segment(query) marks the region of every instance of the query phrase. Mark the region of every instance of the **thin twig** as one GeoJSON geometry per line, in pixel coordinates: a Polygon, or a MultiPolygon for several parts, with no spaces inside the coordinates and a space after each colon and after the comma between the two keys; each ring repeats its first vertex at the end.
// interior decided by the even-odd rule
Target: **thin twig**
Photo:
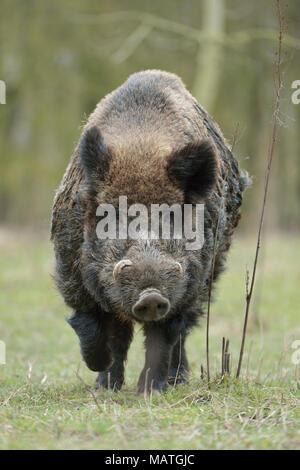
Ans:
{"type": "Polygon", "coordinates": [[[204,369],[204,368],[202,364],[201,365],[201,369],[200,367],[201,371],[201,376],[200,374],[201,380],[204,380],[204,374],[205,376],[204,369]]]}
{"type": "Polygon", "coordinates": [[[181,364],[182,347],[182,337],[180,333],[179,340],[179,357],[178,364],[176,372],[176,374],[174,382],[174,387],[176,386],[179,374],[179,372],[181,364]]]}
{"type": "Polygon", "coordinates": [[[16,396],[21,390],[29,386],[27,385],[29,384],[25,384],[11,392],[9,396],[2,402],[0,402],[0,406],[7,406],[10,400],[16,396]]]}
{"type": "Polygon", "coordinates": [[[225,374],[229,374],[230,372],[230,361],[229,344],[229,339],[227,339],[224,353],[224,372],[225,374]]]}
{"type": "Polygon", "coordinates": [[[222,354],[221,371],[221,377],[223,378],[225,374],[224,373],[224,368],[225,362],[224,358],[225,350],[225,337],[223,337],[222,340],[222,354]]]}
{"type": "Polygon", "coordinates": [[[276,0],[276,12],[279,26],[278,49],[276,55],[274,84],[275,94],[274,103],[273,124],[271,140],[269,148],[267,166],[265,174],[265,178],[264,193],[260,218],[255,256],[251,279],[250,289],[247,293],[246,298],[246,307],[242,340],[236,375],[237,379],[240,375],[243,357],[248,320],[250,306],[254,288],[259,252],[261,244],[261,236],[264,219],[266,203],[268,192],[271,168],[275,147],[277,141],[278,127],[278,117],[280,109],[280,100],[282,85],[281,69],[280,68],[281,64],[282,50],[283,32],[284,26],[280,0],[276,0]]]}
{"type": "MultiPolygon", "coordinates": [[[[148,387],[148,383],[150,368],[147,368],[145,375],[145,379],[144,394],[144,398],[147,402],[148,396],[147,391],[148,387]]],[[[150,386],[150,393],[152,396],[152,391],[153,381],[152,379],[150,386]]]]}
{"type": "MultiPolygon", "coordinates": [[[[221,209],[224,201],[223,200],[224,189],[227,182],[228,170],[227,166],[224,174],[223,185],[220,196],[220,204],[218,210],[218,216],[217,223],[214,240],[213,253],[211,270],[209,279],[208,292],[207,316],[206,329],[206,351],[207,373],[207,379],[208,385],[210,382],[210,369],[209,346],[209,339],[210,319],[210,315],[211,297],[213,280],[215,267],[216,253],[217,244],[219,227],[221,215],[221,209]]],[[[239,124],[237,124],[235,131],[233,140],[231,148],[231,153],[232,153],[237,140],[237,136],[239,128],[239,124]]]]}
{"type": "Polygon", "coordinates": [[[79,374],[79,370],[80,366],[79,364],[77,371],[76,372],[76,376],[83,384],[87,390],[88,391],[90,392],[95,403],[100,413],[102,413],[102,410],[92,389],[82,378],[79,374]]]}

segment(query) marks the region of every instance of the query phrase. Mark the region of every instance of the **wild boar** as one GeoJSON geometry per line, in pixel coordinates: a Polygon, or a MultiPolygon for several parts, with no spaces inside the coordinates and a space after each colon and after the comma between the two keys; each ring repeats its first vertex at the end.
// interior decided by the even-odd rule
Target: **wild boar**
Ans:
{"type": "Polygon", "coordinates": [[[101,100],[85,125],[81,136],[54,200],[51,229],[51,237],[54,243],[56,259],[55,281],[66,303],[74,312],[68,321],[79,337],[82,355],[89,369],[99,372],[97,386],[120,389],[124,382],[124,366],[136,322],[142,324],[145,336],[145,365],[138,381],[137,392],[165,391],[168,385],[188,380],[189,367],[185,349],[185,339],[203,313],[208,297],[208,287],[215,253],[213,282],[223,269],[233,232],[239,221],[242,194],[248,183],[247,174],[242,172],[218,126],[187,90],[180,78],[173,74],[154,70],[134,74],[121,86],[101,100]],[[103,204],[118,208],[120,196],[126,196],[128,205],[142,204],[149,209],[153,204],[166,205],[204,204],[204,243],[201,249],[193,250],[186,249],[185,239],[139,238],[100,239],[97,235],[97,208],[103,204]]]}

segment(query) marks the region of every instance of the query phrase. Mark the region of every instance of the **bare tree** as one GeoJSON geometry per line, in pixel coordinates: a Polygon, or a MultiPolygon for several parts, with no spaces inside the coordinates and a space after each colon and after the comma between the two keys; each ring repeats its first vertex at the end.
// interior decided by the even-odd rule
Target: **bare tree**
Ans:
{"type": "Polygon", "coordinates": [[[225,21],[225,0],[204,0],[203,5],[203,17],[202,32],[209,40],[198,44],[198,53],[196,59],[196,67],[193,91],[194,96],[201,102],[203,106],[209,110],[213,109],[213,104],[218,91],[221,72],[222,42],[224,37],[225,21]]]}

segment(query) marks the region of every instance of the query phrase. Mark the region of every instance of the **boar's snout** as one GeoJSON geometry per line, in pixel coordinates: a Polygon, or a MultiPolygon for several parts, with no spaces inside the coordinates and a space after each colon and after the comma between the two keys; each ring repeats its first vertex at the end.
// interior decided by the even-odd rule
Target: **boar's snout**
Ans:
{"type": "Polygon", "coordinates": [[[138,320],[143,321],[155,321],[159,320],[165,316],[169,312],[170,308],[170,304],[169,300],[162,296],[158,290],[154,289],[147,289],[142,292],[138,301],[134,305],[132,309],[133,314],[138,320]]]}

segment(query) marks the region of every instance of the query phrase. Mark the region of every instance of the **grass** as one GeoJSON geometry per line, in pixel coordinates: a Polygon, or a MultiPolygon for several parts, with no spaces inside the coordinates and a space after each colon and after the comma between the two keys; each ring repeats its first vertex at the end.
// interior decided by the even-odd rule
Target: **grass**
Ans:
{"type": "Polygon", "coordinates": [[[268,449],[300,449],[300,405],[299,367],[292,363],[292,342],[300,337],[299,302],[300,268],[299,259],[300,239],[274,236],[265,241],[250,318],[241,380],[235,380],[233,376],[220,381],[222,336],[229,337],[233,371],[237,365],[245,305],[245,266],[251,266],[255,242],[250,239],[237,239],[228,260],[228,269],[218,286],[211,312],[211,365],[213,382],[209,390],[205,380],[200,380],[200,363],[205,364],[205,322],[189,337],[188,347],[192,376],[190,384],[170,389],[166,394],[146,399],[135,394],[136,381],[143,364],[143,334],[137,327],[134,342],[131,347],[127,367],[126,385],[121,393],[94,392],[95,374],[89,371],[81,361],[76,336],[64,320],[69,313],[55,289],[50,275],[53,271],[52,247],[45,238],[0,231],[0,339],[6,342],[7,364],[0,366],[0,449],[268,449]],[[79,374],[85,383],[75,374],[80,364],[79,374]]]}

